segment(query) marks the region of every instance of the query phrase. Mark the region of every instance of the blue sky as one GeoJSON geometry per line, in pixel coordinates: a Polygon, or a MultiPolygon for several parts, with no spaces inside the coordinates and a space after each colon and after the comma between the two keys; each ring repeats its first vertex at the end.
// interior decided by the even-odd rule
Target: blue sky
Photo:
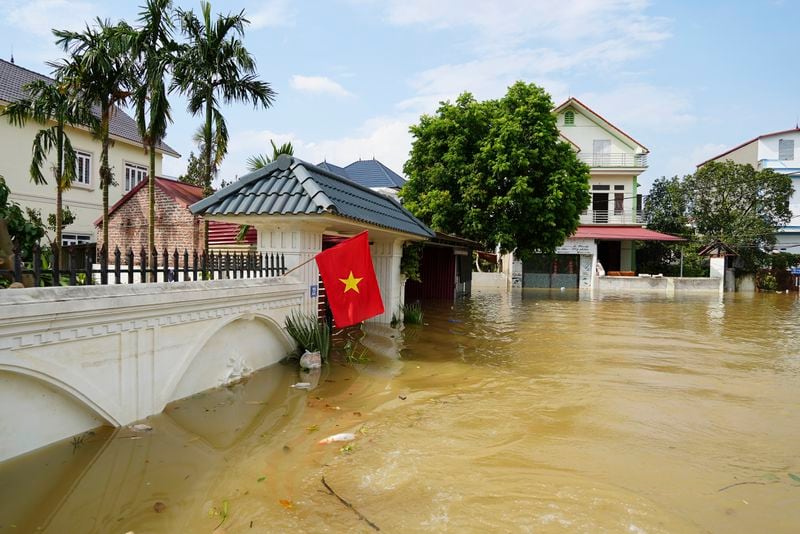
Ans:
{"type": "MultiPolygon", "coordinates": [[[[691,173],[698,162],[757,135],[794,127],[800,115],[800,71],[797,67],[795,27],[800,17],[800,1],[763,1],[527,0],[492,2],[468,0],[331,0],[327,1],[243,0],[211,2],[214,12],[245,11],[251,22],[244,41],[257,60],[259,74],[279,93],[273,107],[263,111],[236,104],[224,110],[232,136],[230,151],[219,176],[228,180],[245,172],[244,163],[249,155],[267,150],[270,139],[294,142],[297,156],[309,160],[346,164],[359,158],[377,158],[400,173],[411,143],[408,127],[423,113],[435,112],[438,102],[468,90],[481,99],[503,96],[507,86],[519,79],[544,86],[557,104],[574,95],[651,149],[650,167],[640,180],[647,187],[658,176],[691,173]]],[[[49,32],[52,27],[78,29],[96,16],[135,21],[139,2],[94,2],[90,0],[0,0],[0,55],[7,60],[13,50],[17,64],[47,74],[46,60],[60,57],[49,32]]],[[[184,159],[165,158],[164,173],[172,176],[182,173],[200,118],[187,115],[183,98],[173,97],[174,121],[166,141],[184,155],[184,159]]],[[[199,2],[176,2],[184,8],[198,7],[199,2]]]]}

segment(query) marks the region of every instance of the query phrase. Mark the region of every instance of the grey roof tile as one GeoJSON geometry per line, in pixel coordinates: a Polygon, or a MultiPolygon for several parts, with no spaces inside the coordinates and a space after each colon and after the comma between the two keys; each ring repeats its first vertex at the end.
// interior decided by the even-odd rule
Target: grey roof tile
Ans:
{"type": "MultiPolygon", "coordinates": [[[[4,60],[0,59],[0,100],[11,103],[16,102],[28,96],[23,89],[24,84],[39,80],[52,83],[53,79],[4,60]]],[[[142,144],[142,139],[139,133],[136,121],[128,115],[121,109],[117,108],[110,121],[110,133],[138,144],[142,144]]],[[[181,157],[178,153],[165,143],[161,143],[157,148],[176,157],[181,157]]],[[[99,107],[94,112],[99,116],[99,107]]]]}
{"type": "Polygon", "coordinates": [[[313,165],[293,157],[281,156],[278,161],[248,175],[211,196],[191,206],[192,213],[212,215],[240,215],[255,214],[285,215],[298,214],[309,215],[327,213],[353,220],[425,237],[434,237],[434,232],[416,218],[395,200],[321,167],[313,165]]]}

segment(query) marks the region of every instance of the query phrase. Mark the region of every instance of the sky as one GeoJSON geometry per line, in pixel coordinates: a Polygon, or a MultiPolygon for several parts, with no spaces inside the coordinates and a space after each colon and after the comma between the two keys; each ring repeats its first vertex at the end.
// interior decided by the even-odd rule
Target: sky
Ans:
{"type": "MultiPolygon", "coordinates": [[[[800,116],[800,69],[797,64],[795,29],[800,16],[800,1],[786,1],[508,0],[489,2],[483,0],[240,0],[211,2],[214,13],[244,12],[250,22],[243,41],[257,62],[258,73],[278,94],[268,110],[240,104],[223,108],[232,139],[218,178],[231,180],[246,173],[245,160],[254,153],[271,152],[269,141],[293,143],[296,156],[316,164],[324,160],[342,166],[358,159],[376,158],[400,174],[413,140],[408,130],[425,113],[434,113],[440,101],[453,99],[466,90],[480,99],[498,98],[518,79],[546,88],[556,105],[573,95],[649,148],[649,168],[639,179],[646,190],[655,178],[692,173],[697,163],[758,135],[795,127],[800,116]]],[[[0,0],[0,56],[39,73],[50,74],[46,62],[63,56],[53,42],[51,28],[78,29],[98,17],[135,23],[142,1],[45,0],[0,0]]],[[[164,175],[179,176],[194,145],[191,137],[203,120],[186,112],[184,97],[172,96],[173,121],[165,141],[184,156],[180,159],[164,157],[164,175]]],[[[177,2],[177,7],[199,9],[199,2],[177,2]]]]}

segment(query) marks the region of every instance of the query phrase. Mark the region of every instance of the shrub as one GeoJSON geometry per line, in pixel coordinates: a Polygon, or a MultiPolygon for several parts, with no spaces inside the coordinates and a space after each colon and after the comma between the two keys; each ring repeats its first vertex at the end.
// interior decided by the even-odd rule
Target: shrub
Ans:
{"type": "Polygon", "coordinates": [[[403,305],[403,309],[404,323],[407,324],[418,324],[418,325],[423,323],[423,313],[421,304],[419,302],[415,302],[415,303],[403,305]]]}
{"type": "Polygon", "coordinates": [[[301,350],[312,352],[319,351],[323,361],[327,361],[330,350],[330,341],[331,335],[329,326],[325,323],[320,321],[315,317],[311,315],[302,314],[297,312],[292,312],[292,314],[286,318],[286,329],[289,334],[295,341],[301,350]]]}

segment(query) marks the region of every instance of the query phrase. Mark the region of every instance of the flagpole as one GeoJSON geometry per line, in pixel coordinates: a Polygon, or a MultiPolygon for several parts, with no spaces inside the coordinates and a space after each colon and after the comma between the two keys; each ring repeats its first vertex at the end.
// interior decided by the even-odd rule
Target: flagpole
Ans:
{"type": "Polygon", "coordinates": [[[316,255],[311,258],[299,264],[293,268],[289,270],[280,276],[287,276],[287,275],[309,263],[315,259],[316,255]]]}

